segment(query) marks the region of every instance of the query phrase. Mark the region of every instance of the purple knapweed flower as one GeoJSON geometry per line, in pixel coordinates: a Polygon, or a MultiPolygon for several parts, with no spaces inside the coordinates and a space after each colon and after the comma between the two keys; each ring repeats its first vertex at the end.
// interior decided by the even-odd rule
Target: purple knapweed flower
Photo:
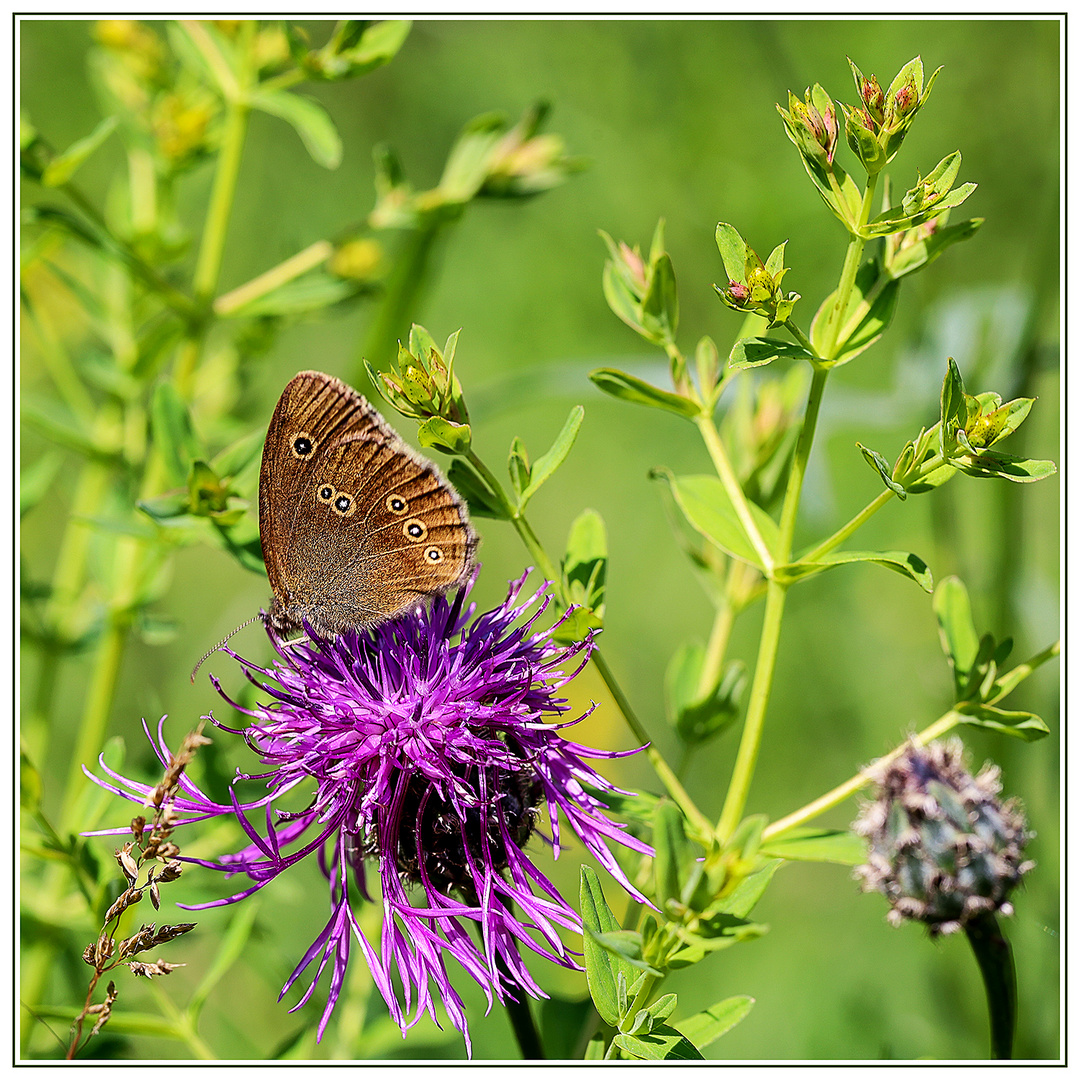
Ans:
{"type": "MultiPolygon", "coordinates": [[[[564,647],[532,626],[550,602],[546,585],[519,603],[526,575],[512,583],[504,604],[469,621],[476,606],[463,607],[471,582],[453,598],[440,597],[380,626],[323,640],[310,633],[303,643],[273,641],[279,656],[264,669],[234,654],[250,680],[274,700],[245,711],[254,721],[241,732],[264,768],[237,775],[236,781],[264,780],[269,793],[251,801],[214,802],[184,773],[174,806],[181,823],[233,815],[251,839],[247,847],[217,860],[186,860],[230,874],[245,873],[254,883],[233,895],[192,909],[235,903],[263,888],[295,863],[314,853],[330,885],[331,917],[285,984],[282,995],[314,964],[313,977],[296,1010],[310,998],[326,965],[333,960],[328,999],[317,1030],[320,1038],[343,987],[352,940],[358,944],[402,1035],[428,1010],[435,1020],[435,996],[471,1048],[463,1002],[448,979],[446,957],[455,958],[483,989],[489,1002],[543,995],[518,952],[522,945],[564,967],[579,967],[560,939],[557,926],[581,933],[581,920],[525,851],[546,808],[548,840],[558,857],[564,820],[601,865],[634,897],[643,901],[608,849],[608,840],[649,855],[652,849],[603,816],[605,805],[586,789],[618,791],[583,759],[616,758],[638,751],[607,752],[566,740],[561,730],[581,721],[548,722],[569,707],[556,693],[584,666],[593,646],[591,638],[564,647]],[[368,898],[365,863],[378,867],[383,911],[381,942],[368,942],[356,914],[359,897],[368,898]],[[273,806],[286,792],[315,787],[306,810],[285,812],[273,806]],[[246,812],[261,809],[266,820],[261,831],[248,821],[246,812]],[[396,966],[402,990],[400,1002],[391,977],[396,966]],[[526,622],[514,624],[543,597],[526,622]],[[563,670],[576,657],[577,669],[563,670]]],[[[98,784],[139,804],[152,789],[109,770],[100,764],[117,785],[95,778],[98,784]]],[[[143,723],[161,761],[170,757],[159,726],[156,743],[143,723]]]]}

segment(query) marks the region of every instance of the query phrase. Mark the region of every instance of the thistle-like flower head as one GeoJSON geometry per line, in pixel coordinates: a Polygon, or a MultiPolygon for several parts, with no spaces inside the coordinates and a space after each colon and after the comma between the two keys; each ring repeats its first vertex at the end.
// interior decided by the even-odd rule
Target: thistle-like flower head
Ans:
{"type": "Polygon", "coordinates": [[[1033,863],[1022,859],[1027,836],[1024,819],[1015,800],[1000,802],[999,768],[987,764],[975,778],[964,767],[962,742],[955,738],[919,747],[912,746],[880,773],[877,799],[865,804],[853,828],[870,841],[868,862],[854,870],[865,891],[882,891],[892,907],[887,917],[894,926],[912,918],[927,923],[931,934],[954,933],[983,912],[1012,913],[1007,897],[1033,863]]]}
{"type": "MultiPolygon", "coordinates": [[[[252,841],[246,848],[214,861],[189,860],[222,872],[247,874],[253,884],[209,906],[237,902],[264,887],[295,863],[314,853],[329,882],[331,917],[286,983],[282,995],[314,963],[314,978],[295,1009],[306,1003],[328,961],[333,961],[328,1000],[319,1027],[320,1037],[340,993],[352,941],[360,947],[380,991],[403,1033],[440,998],[451,1021],[469,1039],[464,1007],[447,974],[446,958],[454,958],[483,989],[489,1001],[544,995],[521,960],[521,945],[563,966],[578,966],[558,935],[557,926],[580,933],[581,921],[525,850],[547,839],[558,856],[566,823],[595,858],[635,897],[643,900],[610,853],[609,839],[646,854],[652,850],[606,818],[595,791],[616,790],[584,760],[624,756],[571,743],[561,730],[582,720],[550,723],[569,706],[557,694],[592,651],[591,638],[563,647],[533,625],[547,605],[546,586],[521,602],[525,576],[512,584],[504,604],[469,621],[474,607],[462,610],[469,586],[454,597],[439,597],[377,628],[299,643],[275,642],[279,657],[265,669],[232,654],[271,702],[246,710],[253,720],[242,733],[262,765],[236,779],[264,781],[267,793],[248,802],[215,803],[185,775],[174,806],[186,821],[234,815],[252,841]],[[356,916],[361,897],[368,897],[365,864],[378,869],[383,914],[381,943],[369,943],[356,916]],[[273,805],[295,787],[311,795],[305,810],[286,812],[273,805]],[[261,808],[266,820],[261,831],[248,821],[245,812],[261,808]],[[405,1001],[399,1001],[391,973],[396,966],[405,1001]]],[[[150,788],[109,772],[116,784],[98,783],[139,803],[150,788]]],[[[169,754],[159,729],[156,752],[169,754]]]]}

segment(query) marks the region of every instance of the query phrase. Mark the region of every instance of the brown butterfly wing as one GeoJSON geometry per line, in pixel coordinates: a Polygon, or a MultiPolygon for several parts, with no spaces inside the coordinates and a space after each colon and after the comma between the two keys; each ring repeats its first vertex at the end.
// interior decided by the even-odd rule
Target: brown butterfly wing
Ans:
{"type": "Polygon", "coordinates": [[[317,372],[301,372],[286,386],[269,426],[260,474],[260,531],[267,570],[275,598],[270,621],[281,631],[302,627],[304,621],[323,634],[382,622],[425,596],[461,583],[471,570],[476,542],[465,507],[436,466],[408,448],[364,398],[339,380],[317,372]]]}

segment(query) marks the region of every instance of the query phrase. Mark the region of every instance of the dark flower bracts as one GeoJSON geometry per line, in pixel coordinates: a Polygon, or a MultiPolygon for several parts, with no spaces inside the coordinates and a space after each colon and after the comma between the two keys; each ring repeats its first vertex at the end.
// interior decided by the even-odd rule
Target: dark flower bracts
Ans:
{"type": "Polygon", "coordinates": [[[1034,863],[1024,859],[1023,850],[1029,836],[1017,801],[1000,802],[999,768],[989,764],[975,777],[964,767],[962,742],[951,738],[921,748],[913,746],[879,773],[877,798],[865,805],[853,829],[869,841],[868,863],[855,869],[865,891],[881,891],[892,905],[887,919],[895,926],[910,918],[926,923],[932,935],[954,933],[985,913],[1012,914],[1007,897],[1034,863]]]}
{"type": "MultiPolygon", "coordinates": [[[[533,628],[549,602],[545,587],[521,601],[525,577],[512,583],[504,604],[471,620],[474,606],[463,609],[468,587],[454,598],[441,597],[375,629],[297,643],[275,642],[279,656],[265,669],[231,653],[270,702],[242,710],[253,718],[242,734],[263,765],[235,779],[265,783],[266,794],[244,802],[233,786],[230,803],[215,802],[184,774],[175,806],[182,823],[233,816],[251,839],[245,848],[216,860],[187,860],[229,874],[245,873],[252,883],[231,896],[195,908],[235,903],[263,888],[296,862],[314,854],[329,883],[331,916],[286,983],[282,995],[314,965],[310,984],[296,1008],[308,1001],[326,965],[332,962],[328,1000],[318,1028],[320,1037],[341,991],[351,946],[358,945],[395,1020],[404,1032],[440,998],[453,1025],[469,1039],[464,1007],[447,974],[446,959],[452,956],[483,989],[489,1001],[544,995],[521,960],[521,946],[565,967],[578,966],[559,937],[558,927],[581,933],[581,921],[526,851],[545,838],[559,856],[567,825],[599,863],[635,898],[642,899],[607,847],[611,840],[645,854],[652,850],[608,819],[594,791],[617,790],[585,761],[634,754],[595,750],[567,740],[562,731],[585,718],[551,724],[569,706],[556,693],[581,669],[593,648],[591,637],[568,646],[556,645],[552,631],[533,628]],[[380,942],[368,941],[357,917],[358,905],[370,896],[364,870],[371,863],[379,874],[383,920],[380,942]],[[306,809],[286,812],[275,804],[295,788],[311,794],[306,809]],[[247,820],[250,811],[261,811],[261,829],[247,820]],[[403,1001],[394,989],[395,967],[403,1001]]],[[[116,783],[96,782],[138,804],[151,789],[101,766],[116,783]]],[[[154,749],[164,762],[170,755],[159,727],[154,749]]]]}

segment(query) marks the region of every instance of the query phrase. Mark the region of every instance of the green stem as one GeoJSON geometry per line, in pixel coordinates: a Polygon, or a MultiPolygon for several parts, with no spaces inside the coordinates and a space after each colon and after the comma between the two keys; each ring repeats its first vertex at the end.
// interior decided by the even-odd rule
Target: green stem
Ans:
{"type": "Polygon", "coordinates": [[[816,351],[812,342],[790,318],[784,323],[784,327],[793,336],[800,345],[812,354],[816,356],[816,351]]]}
{"type": "MultiPolygon", "coordinates": [[[[825,360],[833,359],[843,318],[846,312],[866,241],[855,231],[849,242],[833,306],[826,323],[820,355],[825,360]]],[[[869,219],[879,174],[873,174],[867,181],[856,229],[861,230],[869,219]]]]}
{"type": "Polygon", "coordinates": [[[785,563],[790,560],[793,544],[795,527],[803,483],[816,428],[820,407],[829,370],[815,368],[808,396],[803,423],[794,454],[779,525],[778,558],[785,563]]]}
{"type": "Polygon", "coordinates": [[[998,693],[986,700],[986,704],[995,705],[1014,690],[1018,684],[1031,675],[1038,667],[1059,655],[1061,643],[1059,639],[1027,661],[1017,665],[1007,673],[999,678],[996,683],[999,689],[998,693]]]}
{"type": "MultiPolygon", "coordinates": [[[[706,838],[712,834],[712,824],[696,806],[679,780],[675,772],[654,745],[599,648],[594,647],[590,658],[603,680],[632,733],[642,745],[648,745],[645,752],[664,787],[689,820],[706,838]]],[[[555,593],[563,607],[569,607],[569,599],[565,592],[561,576],[525,516],[511,504],[499,482],[475,452],[470,449],[467,458],[480,474],[498,499],[502,508],[529,552],[537,569],[552,583],[555,593]]]]}
{"type": "Polygon", "coordinates": [[[650,739],[599,648],[594,648],[590,658],[616,703],[635,738],[643,745],[647,744],[645,752],[655,772],[674,802],[678,805],[687,819],[705,839],[713,834],[712,824],[698,808],[679,780],[677,775],[650,739]]]}
{"type": "Polygon", "coordinates": [[[519,989],[520,1000],[507,999],[504,1005],[522,1056],[522,1060],[542,1060],[546,1058],[529,1003],[529,997],[523,989],[519,989]]]}
{"type": "Polygon", "coordinates": [[[746,804],[760,746],[775,666],[787,589],[786,585],[770,580],[767,588],[765,612],[754,676],[747,708],[747,714],[732,776],[716,831],[722,841],[730,837],[741,819],[746,804]]]}
{"type": "Polygon", "coordinates": [[[700,415],[695,420],[717,472],[739,520],[759,559],[767,577],[771,575],[775,562],[774,554],[768,548],[757,526],[741,486],[735,473],[711,415],[700,415]]]}
{"type": "Polygon", "coordinates": [[[152,985],[162,1016],[172,1022],[178,1036],[189,1048],[196,1058],[203,1060],[216,1060],[218,1056],[199,1036],[190,1017],[179,1010],[168,993],[164,989],[160,981],[154,980],[152,985]]]}
{"type": "Polygon", "coordinates": [[[965,719],[963,715],[951,709],[921,732],[907,740],[888,754],[877,760],[843,783],[801,808],[767,826],[763,833],[763,840],[775,839],[817,817],[845,800],[871,782],[878,772],[906,752],[910,746],[921,747],[946,734],[965,719]]]}
{"type": "Polygon", "coordinates": [[[800,561],[811,562],[821,558],[832,551],[856,531],[871,517],[894,497],[895,493],[890,489],[886,489],[849,521],[828,538],[823,541],[810,551],[800,557],[800,561]]]}
{"type": "Polygon", "coordinates": [[[228,103],[221,146],[196,266],[192,281],[193,290],[197,300],[207,303],[211,300],[219,278],[229,220],[233,204],[246,132],[250,106],[245,97],[228,103]]]}
{"type": "Polygon", "coordinates": [[[1011,947],[1001,930],[993,912],[984,912],[965,925],[965,932],[979,966],[986,992],[990,1024],[991,1059],[1008,1060],[1012,1058],[1017,1008],[1017,992],[1015,967],[1011,947]]]}
{"type": "MultiPolygon", "coordinates": [[[[745,721],[733,773],[717,828],[721,840],[726,840],[734,831],[744,812],[762,739],[776,662],[787,589],[787,585],[771,579],[767,587],[765,615],[745,721]]],[[[790,561],[797,515],[805,473],[815,433],[817,420],[829,369],[815,367],[801,429],[792,463],[780,519],[776,558],[781,565],[790,561]]]]}
{"type": "MultiPolygon", "coordinates": [[[[735,608],[726,594],[720,601],[715,614],[698,684],[699,698],[706,693],[719,682],[727,647],[735,617],[735,608]]],[[[731,568],[742,565],[732,559],[731,568]]],[[[729,571],[728,581],[733,576],[729,571]]]]}
{"type": "Polygon", "coordinates": [[[226,316],[322,264],[333,254],[333,246],[329,241],[320,240],[242,285],[217,298],[212,306],[217,316],[226,316]]]}

